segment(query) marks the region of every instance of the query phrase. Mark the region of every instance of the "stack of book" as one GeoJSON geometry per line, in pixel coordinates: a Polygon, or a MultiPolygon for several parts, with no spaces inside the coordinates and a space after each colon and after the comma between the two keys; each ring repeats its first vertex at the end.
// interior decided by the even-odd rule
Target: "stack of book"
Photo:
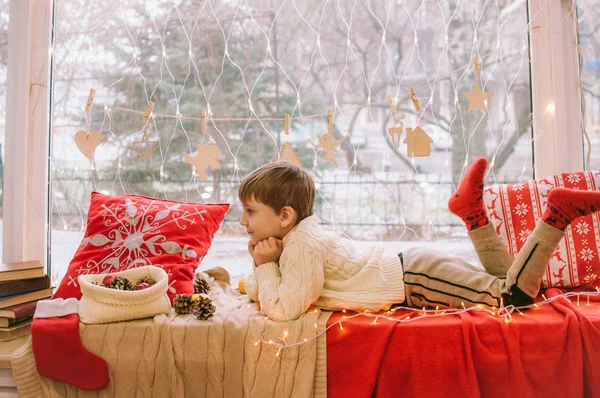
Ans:
{"type": "Polygon", "coordinates": [[[33,315],[38,301],[52,296],[53,290],[50,286],[50,277],[44,274],[44,269],[41,263],[37,261],[29,261],[29,262],[0,265],[0,342],[13,340],[29,334],[33,315]]]}

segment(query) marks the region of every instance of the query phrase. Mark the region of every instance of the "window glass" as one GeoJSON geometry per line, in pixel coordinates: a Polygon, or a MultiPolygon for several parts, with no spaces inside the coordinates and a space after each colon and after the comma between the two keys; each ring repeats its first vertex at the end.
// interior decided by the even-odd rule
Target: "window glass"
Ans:
{"type": "Polygon", "coordinates": [[[465,169],[465,164],[482,155],[492,160],[488,183],[523,181],[532,178],[530,86],[528,51],[527,3],[502,0],[495,2],[424,1],[420,2],[374,1],[276,1],[214,2],[153,0],[143,2],[56,0],[52,172],[52,266],[63,273],[83,234],[90,194],[94,190],[116,195],[134,193],[187,201],[233,203],[204,265],[225,265],[235,277],[251,271],[244,230],[238,223],[241,212],[236,190],[241,179],[253,169],[277,158],[280,150],[292,151],[315,179],[318,190],[315,212],[325,227],[367,244],[380,240],[390,251],[399,251],[410,241],[448,249],[474,259],[462,222],[447,211],[447,201],[465,169]],[[220,169],[208,168],[206,181],[183,160],[201,144],[218,145],[220,169]],[[406,129],[419,127],[432,138],[429,157],[407,157],[406,129]],[[144,138],[141,120],[149,100],[156,103],[147,138],[158,143],[153,149],[154,157],[138,158],[135,144],[144,138]],[[78,150],[73,138],[78,130],[98,131],[103,135],[92,162],[78,150]],[[494,93],[487,99],[487,113],[478,108],[468,112],[469,100],[465,95],[482,83],[484,91],[494,93]],[[91,112],[84,111],[90,87],[97,90],[91,112]],[[393,98],[399,120],[395,125],[386,96],[393,98]],[[478,57],[482,75],[477,79],[472,57],[478,57]],[[410,94],[411,87],[420,103],[420,111],[416,111],[410,94]],[[202,133],[202,111],[208,112],[206,134],[202,133]],[[292,115],[288,134],[284,129],[284,114],[292,115]],[[400,136],[391,134],[389,128],[404,126],[400,136]],[[323,142],[330,129],[334,143],[323,142]],[[328,126],[328,110],[333,110],[333,123],[328,126]],[[321,147],[335,144],[335,152],[321,147]]]}

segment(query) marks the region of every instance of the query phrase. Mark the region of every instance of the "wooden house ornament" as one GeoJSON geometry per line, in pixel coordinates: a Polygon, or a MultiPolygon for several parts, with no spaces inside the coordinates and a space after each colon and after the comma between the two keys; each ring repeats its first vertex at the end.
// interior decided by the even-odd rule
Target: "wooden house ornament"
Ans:
{"type": "Polygon", "coordinates": [[[419,125],[415,129],[411,128],[406,128],[406,137],[403,142],[403,143],[407,144],[407,155],[410,157],[429,157],[431,149],[431,144],[433,140],[419,125]]]}

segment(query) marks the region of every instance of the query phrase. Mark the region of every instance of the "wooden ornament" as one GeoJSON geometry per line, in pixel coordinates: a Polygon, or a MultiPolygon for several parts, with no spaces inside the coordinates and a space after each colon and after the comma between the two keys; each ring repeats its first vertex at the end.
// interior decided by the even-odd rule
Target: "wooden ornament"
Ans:
{"type": "Polygon", "coordinates": [[[403,142],[407,145],[407,155],[410,157],[426,157],[430,156],[430,147],[433,140],[419,125],[414,130],[411,128],[406,128],[406,137],[403,142]]]}
{"type": "Polygon", "coordinates": [[[328,112],[328,134],[329,134],[333,136],[333,113],[331,109],[329,109],[328,112]]]}
{"type": "Polygon", "coordinates": [[[96,147],[101,143],[102,139],[102,134],[98,131],[93,131],[89,134],[87,131],[79,130],[75,135],[75,142],[80,152],[89,159],[92,161],[96,147]]]}
{"type": "Polygon", "coordinates": [[[388,127],[388,132],[393,143],[396,148],[399,148],[400,144],[400,140],[403,132],[403,127],[388,127]]]}
{"type": "Polygon", "coordinates": [[[328,133],[321,136],[321,135],[318,136],[319,144],[317,145],[313,143],[314,148],[322,148],[325,153],[325,159],[330,160],[337,168],[338,164],[335,155],[338,152],[337,147],[341,144],[342,140],[334,140],[333,133],[328,133]]]}
{"type": "Polygon", "coordinates": [[[292,145],[289,143],[285,143],[282,148],[279,158],[281,160],[286,160],[300,167],[304,167],[300,160],[292,145]]]}
{"type": "Polygon", "coordinates": [[[464,96],[468,98],[470,102],[469,107],[467,113],[476,108],[479,108],[486,112],[487,112],[487,107],[485,102],[490,95],[494,94],[490,92],[482,92],[478,81],[476,81],[472,92],[468,93],[463,93],[464,96]]]}
{"type": "Polygon", "coordinates": [[[153,149],[158,143],[158,141],[150,141],[148,135],[145,130],[141,141],[135,142],[134,141],[133,146],[137,148],[137,152],[136,157],[139,158],[146,156],[150,158],[154,158],[155,154],[153,153],[153,149]]]}
{"type": "Polygon", "coordinates": [[[216,144],[210,144],[208,145],[202,144],[197,145],[198,150],[198,154],[193,156],[189,154],[185,156],[185,162],[195,167],[197,174],[201,179],[206,181],[208,178],[207,173],[207,169],[209,166],[215,169],[220,169],[220,164],[217,159],[219,158],[221,154],[219,148],[216,144]]]}

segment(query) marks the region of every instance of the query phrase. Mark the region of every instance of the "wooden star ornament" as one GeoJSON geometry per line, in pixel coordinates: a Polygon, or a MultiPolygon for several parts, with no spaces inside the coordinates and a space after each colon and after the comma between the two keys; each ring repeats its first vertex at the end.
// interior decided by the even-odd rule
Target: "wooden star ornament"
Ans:
{"type": "Polygon", "coordinates": [[[190,155],[189,154],[185,156],[185,162],[195,167],[198,175],[202,180],[208,180],[207,169],[209,166],[215,169],[220,169],[220,164],[217,159],[219,158],[221,154],[219,149],[217,145],[213,144],[208,145],[200,144],[197,146],[198,150],[198,154],[194,156],[190,155]]]}
{"type": "Polygon", "coordinates": [[[153,152],[153,148],[158,145],[158,141],[150,141],[147,133],[145,131],[141,141],[135,142],[134,141],[133,146],[137,148],[137,153],[136,157],[139,158],[146,156],[150,158],[154,158],[155,154],[153,152]]]}
{"type": "Polygon", "coordinates": [[[472,92],[467,93],[463,93],[464,96],[468,98],[470,102],[469,107],[467,113],[476,108],[479,108],[486,112],[487,112],[487,108],[486,103],[486,99],[494,93],[488,92],[482,92],[478,81],[476,81],[472,92]]]}

